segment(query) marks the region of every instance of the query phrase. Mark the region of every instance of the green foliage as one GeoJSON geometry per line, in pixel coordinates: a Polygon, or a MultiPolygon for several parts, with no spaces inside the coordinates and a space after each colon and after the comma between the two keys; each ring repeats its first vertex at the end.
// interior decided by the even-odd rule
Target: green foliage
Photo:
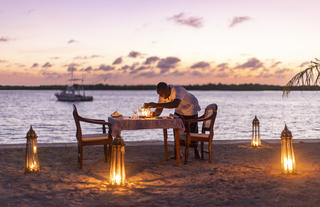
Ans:
{"type": "Polygon", "coordinates": [[[320,79],[320,61],[319,59],[315,59],[315,61],[311,61],[309,67],[298,73],[287,83],[283,90],[283,94],[284,96],[288,95],[291,89],[295,86],[313,86],[315,87],[319,85],[320,79]]]}

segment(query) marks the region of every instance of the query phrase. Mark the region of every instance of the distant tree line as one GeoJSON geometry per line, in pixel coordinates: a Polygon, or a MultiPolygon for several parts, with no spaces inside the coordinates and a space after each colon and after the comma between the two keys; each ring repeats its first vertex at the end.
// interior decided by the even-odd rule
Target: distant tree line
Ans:
{"type": "MultiPolygon", "coordinates": [[[[252,84],[213,84],[209,84],[197,85],[183,85],[188,90],[220,90],[243,91],[253,91],[274,90],[283,90],[284,86],[276,85],[252,84]]],[[[86,90],[155,90],[157,85],[117,85],[99,84],[94,85],[80,85],[86,90]]],[[[51,85],[29,86],[0,86],[0,90],[63,90],[65,87],[65,85],[51,85]]],[[[290,90],[320,90],[320,86],[293,86],[290,90]]]]}

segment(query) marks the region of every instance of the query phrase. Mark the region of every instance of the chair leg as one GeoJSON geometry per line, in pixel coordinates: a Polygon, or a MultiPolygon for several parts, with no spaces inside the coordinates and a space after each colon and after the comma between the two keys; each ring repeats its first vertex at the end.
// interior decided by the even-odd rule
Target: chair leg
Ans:
{"type": "Polygon", "coordinates": [[[187,164],[188,160],[189,149],[190,145],[190,140],[187,136],[186,138],[185,145],[185,159],[184,164],[187,164]]]}
{"type": "Polygon", "coordinates": [[[203,161],[204,157],[204,142],[201,142],[201,158],[203,161]]]}
{"type": "Polygon", "coordinates": [[[78,166],[81,170],[82,169],[82,165],[83,153],[83,149],[82,145],[78,145],[78,166]]]}
{"type": "Polygon", "coordinates": [[[105,162],[108,162],[108,154],[107,145],[108,144],[104,145],[104,152],[105,158],[105,162]]]}
{"type": "Polygon", "coordinates": [[[212,163],[212,141],[210,141],[208,145],[209,151],[209,163],[212,163]]]}

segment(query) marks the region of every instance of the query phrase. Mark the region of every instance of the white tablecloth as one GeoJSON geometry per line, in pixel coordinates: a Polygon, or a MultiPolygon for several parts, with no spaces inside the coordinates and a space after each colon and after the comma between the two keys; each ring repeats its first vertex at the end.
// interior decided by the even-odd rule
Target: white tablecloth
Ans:
{"type": "Polygon", "coordinates": [[[167,117],[159,117],[155,119],[143,119],[141,118],[137,119],[133,119],[128,117],[124,117],[118,118],[108,117],[108,122],[112,123],[112,136],[115,137],[116,135],[120,135],[122,129],[123,130],[128,130],[149,129],[157,129],[161,128],[163,129],[167,129],[171,128],[184,130],[184,126],[183,122],[180,118],[176,118],[172,119],[167,117]]]}

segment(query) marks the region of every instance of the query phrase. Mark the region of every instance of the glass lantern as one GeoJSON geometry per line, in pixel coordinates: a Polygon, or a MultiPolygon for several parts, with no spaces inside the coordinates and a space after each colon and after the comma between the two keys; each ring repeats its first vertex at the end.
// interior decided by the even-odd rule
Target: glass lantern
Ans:
{"type": "Polygon", "coordinates": [[[261,146],[260,132],[260,128],[259,121],[257,117],[256,115],[252,122],[252,135],[251,146],[253,147],[257,147],[261,146]]]}
{"type": "Polygon", "coordinates": [[[112,185],[124,185],[125,183],[126,176],[125,171],[125,147],[124,140],[119,136],[118,136],[113,140],[112,145],[112,149],[110,167],[110,181],[112,185]]]}
{"type": "Polygon", "coordinates": [[[26,146],[26,155],[25,168],[25,172],[37,172],[41,169],[40,168],[38,157],[37,138],[37,136],[35,132],[32,127],[31,125],[30,128],[26,136],[27,141],[26,146]]]}
{"type": "Polygon", "coordinates": [[[288,174],[292,174],[296,172],[296,167],[295,158],[292,141],[292,137],[291,130],[290,132],[285,124],[285,127],[281,134],[281,168],[283,173],[288,174]]]}

